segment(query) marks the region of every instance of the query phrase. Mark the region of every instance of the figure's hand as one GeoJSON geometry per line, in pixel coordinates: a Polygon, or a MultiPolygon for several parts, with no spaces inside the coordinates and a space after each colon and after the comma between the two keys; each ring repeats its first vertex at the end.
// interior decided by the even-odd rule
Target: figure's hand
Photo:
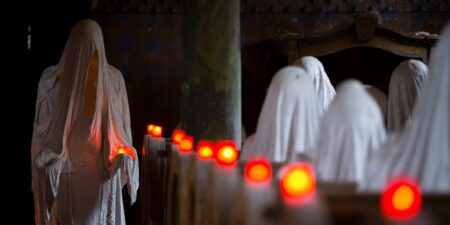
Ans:
{"type": "Polygon", "coordinates": [[[52,149],[45,149],[38,153],[38,154],[35,160],[35,164],[38,168],[43,169],[57,162],[59,158],[59,155],[51,150],[52,149]]]}
{"type": "Polygon", "coordinates": [[[110,163],[109,172],[110,176],[114,175],[118,168],[119,168],[123,167],[126,163],[130,163],[134,160],[136,156],[136,152],[133,147],[129,146],[123,146],[125,147],[120,147],[115,151],[113,153],[110,159],[110,163]]]}
{"type": "Polygon", "coordinates": [[[110,167],[107,170],[109,174],[110,177],[114,176],[120,168],[124,169],[126,168],[128,164],[133,162],[133,158],[129,154],[121,153],[122,154],[117,154],[111,161],[110,167]]]}
{"type": "Polygon", "coordinates": [[[124,156],[125,158],[124,154],[119,154],[115,155],[115,156],[112,161],[113,167],[115,167],[122,164],[124,161],[124,156]]]}
{"type": "Polygon", "coordinates": [[[124,146],[126,147],[122,147],[118,148],[116,155],[116,156],[120,155],[124,155],[132,159],[132,160],[136,157],[136,153],[134,149],[133,148],[129,146],[124,146]]]}

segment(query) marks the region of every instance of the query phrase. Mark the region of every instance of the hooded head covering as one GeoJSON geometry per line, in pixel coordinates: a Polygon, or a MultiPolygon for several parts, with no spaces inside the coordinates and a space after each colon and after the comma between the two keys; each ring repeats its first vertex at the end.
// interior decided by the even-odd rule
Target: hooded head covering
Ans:
{"type": "Polygon", "coordinates": [[[319,180],[339,182],[360,182],[363,178],[364,170],[368,157],[386,140],[386,134],[380,109],[375,101],[366,91],[364,87],[359,81],[353,80],[347,80],[339,86],[337,94],[324,116],[320,127],[317,147],[311,150],[310,154],[313,162],[316,168],[319,180]]]}
{"type": "Polygon", "coordinates": [[[309,75],[313,80],[314,86],[317,92],[320,99],[323,103],[323,108],[326,110],[328,106],[334,97],[336,93],[334,88],[331,83],[329,79],[321,62],[316,58],[312,56],[306,56],[301,58],[294,62],[294,65],[303,68],[309,75]]]}
{"type": "Polygon", "coordinates": [[[35,195],[36,223],[42,224],[47,222],[69,224],[75,223],[88,224],[98,224],[103,221],[109,224],[125,224],[121,191],[122,186],[127,183],[132,203],[135,199],[139,181],[137,152],[132,146],[128,102],[125,84],[120,71],[109,65],[106,59],[101,28],[95,21],[88,19],[78,22],[72,29],[59,64],[45,70],[39,83],[31,151],[32,161],[32,187],[35,195]],[[117,156],[121,146],[128,156],[117,156]]]}
{"type": "Polygon", "coordinates": [[[302,152],[307,148],[312,147],[316,137],[320,119],[323,111],[323,108],[318,97],[311,80],[303,69],[291,66],[287,66],[278,71],[272,79],[258,121],[256,133],[245,141],[241,155],[241,159],[246,160],[253,156],[265,156],[271,161],[280,162],[292,159],[296,153],[302,152]]]}
{"type": "Polygon", "coordinates": [[[364,85],[364,86],[366,90],[369,94],[375,100],[379,107],[381,111],[383,118],[384,123],[386,121],[387,109],[387,97],[385,93],[376,87],[371,85],[364,85]]]}
{"type": "Polygon", "coordinates": [[[387,122],[388,130],[394,132],[400,131],[404,127],[405,123],[409,123],[412,110],[418,95],[419,95],[422,84],[427,78],[427,74],[428,70],[426,65],[422,62],[418,60],[406,60],[396,67],[392,74],[389,86],[388,107],[388,118],[387,122]]]}
{"type": "Polygon", "coordinates": [[[421,94],[418,98],[411,117],[411,121],[409,126],[404,128],[403,132],[399,134],[398,140],[377,152],[375,157],[371,160],[367,169],[366,180],[361,190],[379,191],[392,179],[399,176],[404,176],[409,177],[417,182],[423,192],[450,192],[450,86],[450,26],[448,23],[433,52],[430,60],[429,77],[425,82],[421,94]]]}

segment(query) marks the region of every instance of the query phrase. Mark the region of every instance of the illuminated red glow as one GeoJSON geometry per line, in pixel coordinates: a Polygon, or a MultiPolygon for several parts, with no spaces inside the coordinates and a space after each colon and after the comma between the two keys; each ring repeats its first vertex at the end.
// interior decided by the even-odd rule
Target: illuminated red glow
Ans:
{"type": "Polygon", "coordinates": [[[197,149],[196,154],[197,152],[197,158],[203,160],[209,160],[214,158],[215,146],[213,142],[209,141],[205,141],[201,140],[197,145],[197,149]]]}
{"type": "Polygon", "coordinates": [[[236,145],[234,141],[228,140],[221,140],[223,141],[218,141],[216,144],[217,148],[216,161],[219,165],[224,166],[231,166],[235,165],[238,159],[238,153],[236,145]]]}
{"type": "Polygon", "coordinates": [[[120,149],[119,147],[118,154],[125,154],[126,152],[125,148],[121,147],[120,149]]]}
{"type": "Polygon", "coordinates": [[[245,178],[247,182],[255,184],[264,184],[270,182],[270,181],[272,177],[272,171],[270,163],[264,158],[254,158],[256,159],[249,160],[246,165],[245,170],[245,178]]]}
{"type": "Polygon", "coordinates": [[[280,186],[281,193],[286,203],[295,205],[304,203],[309,200],[315,195],[316,187],[316,181],[315,174],[313,168],[310,164],[306,163],[295,163],[284,166],[281,171],[281,175],[280,186]]]}
{"type": "Polygon", "coordinates": [[[110,157],[111,160],[115,158],[117,155],[122,154],[130,156],[133,160],[134,160],[136,156],[133,148],[129,146],[123,146],[116,149],[116,150],[111,152],[110,157]]]}
{"type": "Polygon", "coordinates": [[[181,130],[175,129],[172,134],[172,139],[174,144],[180,144],[181,141],[186,134],[185,135],[185,131],[181,130]]]}
{"type": "Polygon", "coordinates": [[[163,128],[160,126],[155,125],[153,128],[152,133],[151,133],[153,137],[154,137],[158,138],[162,136],[162,134],[163,128]]]}
{"type": "Polygon", "coordinates": [[[154,124],[151,124],[147,125],[147,134],[152,135],[153,131],[153,130],[155,126],[154,124]]]}
{"type": "Polygon", "coordinates": [[[193,137],[188,135],[185,135],[180,142],[179,147],[180,152],[192,152],[194,144],[193,137]]]}
{"type": "Polygon", "coordinates": [[[395,180],[388,185],[385,189],[382,195],[381,200],[381,207],[383,214],[387,217],[391,219],[404,220],[410,219],[417,215],[420,210],[421,206],[421,193],[419,187],[411,180],[407,178],[401,178],[395,180]]]}

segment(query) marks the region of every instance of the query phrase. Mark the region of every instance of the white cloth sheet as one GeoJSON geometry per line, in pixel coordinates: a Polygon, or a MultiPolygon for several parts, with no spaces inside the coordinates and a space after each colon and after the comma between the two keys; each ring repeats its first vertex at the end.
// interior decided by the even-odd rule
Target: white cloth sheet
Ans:
{"type": "Polygon", "coordinates": [[[122,188],[126,183],[131,202],[135,203],[139,180],[139,168],[136,150],[132,146],[129,109],[126,88],[121,72],[107,63],[101,29],[95,21],[87,19],[78,22],[72,29],[58,65],[50,67],[44,71],[39,82],[31,150],[32,185],[35,201],[35,214],[36,224],[111,224],[122,225],[126,223],[122,199],[122,188]],[[120,147],[125,147],[127,155],[117,153],[120,147]]]}
{"type": "Polygon", "coordinates": [[[379,107],[375,100],[371,97],[360,82],[355,80],[348,80],[339,85],[337,94],[323,118],[320,128],[317,146],[307,151],[311,157],[317,173],[318,180],[333,182],[362,182],[365,168],[368,158],[386,139],[386,132],[381,112],[379,107]]]}
{"type": "Polygon", "coordinates": [[[428,80],[423,85],[422,91],[417,100],[412,113],[410,125],[404,128],[403,132],[399,133],[397,138],[379,151],[376,154],[371,160],[367,168],[364,185],[360,191],[372,191],[377,192],[382,190],[389,181],[399,176],[408,177],[416,181],[423,193],[450,192],[450,84],[450,25],[448,23],[431,55],[428,80]]]}
{"type": "Polygon", "coordinates": [[[317,134],[320,120],[323,113],[323,107],[318,97],[311,80],[303,69],[292,66],[288,66],[278,71],[272,79],[258,121],[256,133],[249,137],[244,143],[243,150],[241,153],[240,160],[247,160],[252,157],[257,156],[265,156],[269,161],[278,162],[290,161],[295,159],[296,154],[303,152],[307,148],[312,147],[315,141],[317,134]]]}
{"type": "Polygon", "coordinates": [[[402,130],[405,124],[409,124],[412,111],[418,95],[419,95],[422,84],[427,78],[428,70],[427,66],[422,61],[412,59],[410,60],[406,60],[396,67],[392,74],[389,85],[388,108],[388,115],[387,126],[389,131],[394,132],[398,132],[402,130]]]}
{"type": "Polygon", "coordinates": [[[317,92],[319,97],[323,104],[323,108],[326,110],[328,106],[333,99],[336,93],[334,88],[331,83],[322,63],[316,58],[312,56],[304,56],[294,62],[294,66],[297,66],[303,68],[313,80],[314,86],[317,92]]]}

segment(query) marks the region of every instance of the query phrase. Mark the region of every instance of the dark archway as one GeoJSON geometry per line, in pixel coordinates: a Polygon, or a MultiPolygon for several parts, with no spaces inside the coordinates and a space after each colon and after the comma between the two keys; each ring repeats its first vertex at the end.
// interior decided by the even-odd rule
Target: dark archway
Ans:
{"type": "Polygon", "coordinates": [[[387,95],[389,85],[390,77],[395,67],[405,60],[410,58],[407,57],[396,55],[384,50],[378,48],[361,46],[347,49],[331,54],[317,57],[322,63],[332,83],[336,87],[342,81],[346,79],[353,78],[360,80],[362,83],[374,86],[381,90],[387,95]]]}

